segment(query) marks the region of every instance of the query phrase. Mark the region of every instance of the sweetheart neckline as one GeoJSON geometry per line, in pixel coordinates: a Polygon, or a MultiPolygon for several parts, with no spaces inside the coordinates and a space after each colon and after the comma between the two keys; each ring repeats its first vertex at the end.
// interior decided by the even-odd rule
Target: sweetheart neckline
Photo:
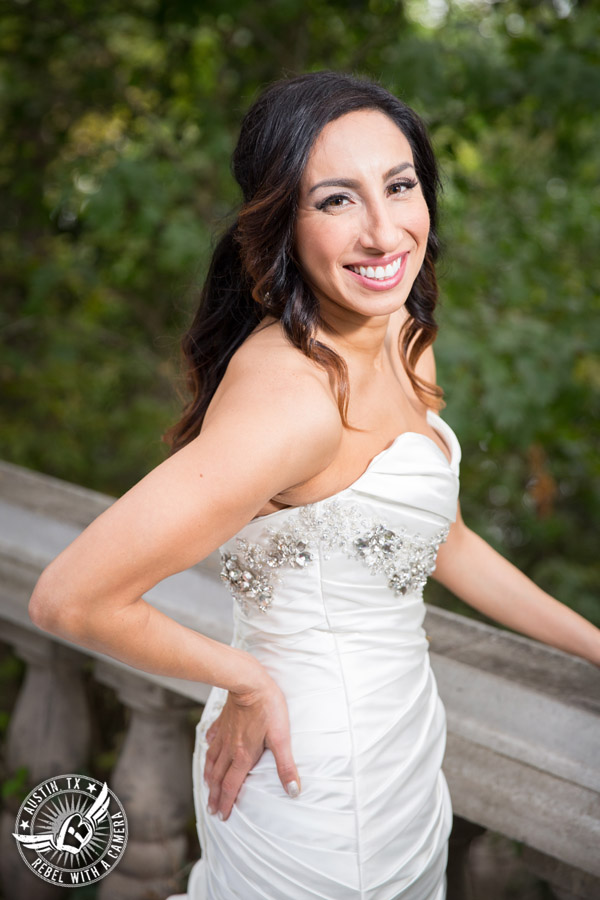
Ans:
{"type": "Polygon", "coordinates": [[[441,454],[449,470],[453,472],[456,460],[456,439],[449,425],[436,413],[428,408],[426,415],[429,422],[429,415],[434,416],[447,430],[444,434],[430,422],[431,426],[445,441],[451,453],[450,461],[446,454],[432,438],[422,432],[406,431],[402,432],[395,437],[390,445],[373,456],[364,470],[353,482],[346,487],[326,497],[304,504],[283,507],[265,515],[255,517],[249,521],[245,527],[260,522],[282,513],[304,508],[333,499],[354,488],[369,472],[376,461],[394,448],[400,439],[410,436],[423,438],[441,454]],[[446,440],[447,435],[451,440],[446,440]]]}

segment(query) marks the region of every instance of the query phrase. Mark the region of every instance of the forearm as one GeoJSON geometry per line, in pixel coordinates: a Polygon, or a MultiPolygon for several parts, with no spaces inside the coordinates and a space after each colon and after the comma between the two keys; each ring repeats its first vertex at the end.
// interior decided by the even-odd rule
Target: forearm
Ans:
{"type": "Polygon", "coordinates": [[[69,620],[39,621],[39,627],[79,645],[112,657],[146,672],[214,685],[239,694],[250,693],[265,683],[269,676],[259,661],[247,652],[212,639],[177,622],[141,598],[117,610],[109,611],[103,610],[101,614],[72,615],[69,620]]]}
{"type": "Polygon", "coordinates": [[[583,617],[544,591],[476,534],[463,525],[451,545],[441,548],[434,577],[461,599],[490,618],[518,632],[600,665],[600,630],[583,617]]]}

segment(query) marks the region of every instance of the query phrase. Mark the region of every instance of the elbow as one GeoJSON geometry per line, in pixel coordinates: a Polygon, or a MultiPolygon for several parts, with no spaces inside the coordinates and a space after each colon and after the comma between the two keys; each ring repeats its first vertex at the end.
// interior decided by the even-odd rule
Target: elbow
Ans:
{"type": "Polygon", "coordinates": [[[60,596],[58,588],[54,583],[51,573],[47,567],[41,574],[36,584],[28,605],[28,615],[33,624],[42,631],[68,638],[76,635],[76,623],[77,617],[74,611],[69,609],[60,596]]]}
{"type": "Polygon", "coordinates": [[[46,570],[44,570],[37,581],[29,601],[28,608],[28,614],[32,623],[42,630],[47,630],[48,616],[50,606],[49,595],[45,585],[45,580],[46,570]]]}

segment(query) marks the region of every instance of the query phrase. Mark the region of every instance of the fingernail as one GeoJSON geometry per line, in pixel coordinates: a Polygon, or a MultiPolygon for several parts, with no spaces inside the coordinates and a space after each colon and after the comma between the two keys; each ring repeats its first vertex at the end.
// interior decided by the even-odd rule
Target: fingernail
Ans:
{"type": "Polygon", "coordinates": [[[219,820],[223,821],[224,817],[222,812],[223,811],[219,810],[217,815],[219,820]]]}
{"type": "Polygon", "coordinates": [[[287,783],[286,789],[290,797],[294,798],[298,797],[299,793],[300,793],[298,784],[295,780],[287,783]]]}
{"type": "Polygon", "coordinates": [[[214,815],[216,810],[215,810],[214,806],[210,805],[208,805],[208,810],[211,815],[214,815]]]}

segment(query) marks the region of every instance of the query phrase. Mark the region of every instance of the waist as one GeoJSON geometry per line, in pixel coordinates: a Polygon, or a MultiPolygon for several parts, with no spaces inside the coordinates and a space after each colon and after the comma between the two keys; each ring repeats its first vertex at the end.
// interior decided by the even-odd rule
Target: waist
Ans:
{"type": "Polygon", "coordinates": [[[409,631],[388,630],[366,633],[351,631],[332,632],[315,629],[297,634],[278,635],[276,641],[273,636],[254,635],[250,638],[236,635],[231,645],[250,653],[261,663],[289,700],[319,693],[343,691],[348,698],[363,694],[367,685],[373,680],[384,695],[389,695],[392,703],[398,696],[409,697],[416,685],[420,684],[430,671],[429,644],[423,628],[409,631]]]}

